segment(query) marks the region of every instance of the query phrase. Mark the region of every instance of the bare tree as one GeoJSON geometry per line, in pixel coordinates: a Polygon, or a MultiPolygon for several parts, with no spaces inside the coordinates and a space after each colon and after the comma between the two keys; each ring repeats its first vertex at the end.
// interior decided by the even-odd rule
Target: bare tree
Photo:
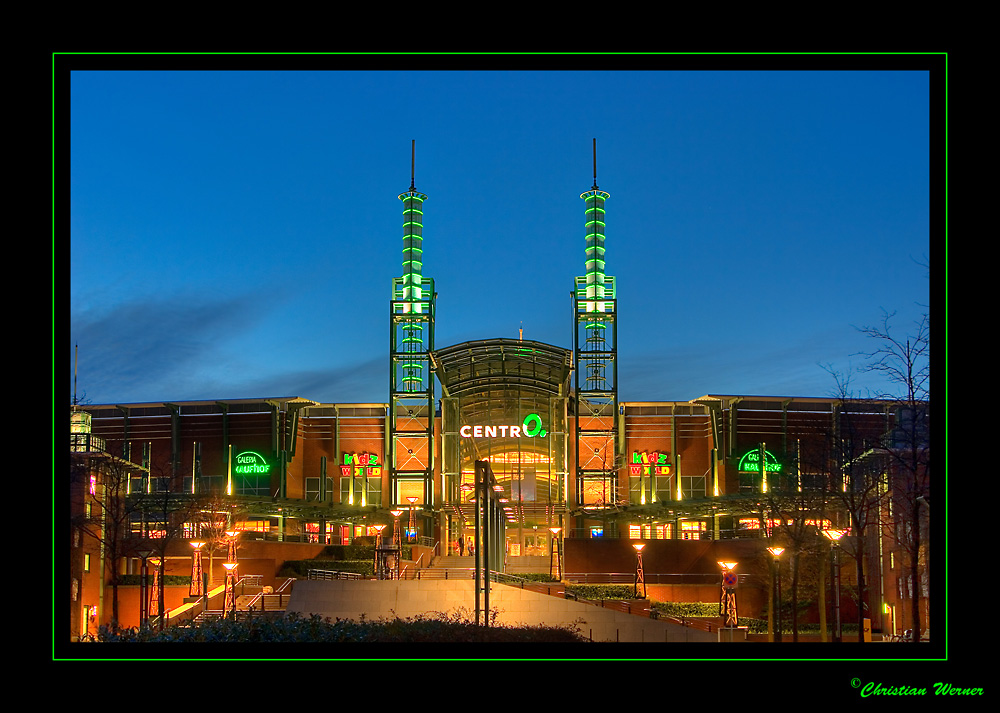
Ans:
{"type": "Polygon", "coordinates": [[[165,602],[165,576],[167,552],[172,543],[185,536],[185,527],[190,525],[198,517],[200,507],[194,495],[182,489],[170,465],[159,464],[151,467],[153,485],[148,492],[135,496],[136,505],[141,510],[146,538],[146,542],[155,553],[159,561],[159,572],[156,596],[157,603],[156,612],[160,628],[164,626],[165,602]]]}
{"type": "Polygon", "coordinates": [[[864,618],[871,618],[871,609],[865,565],[872,537],[878,537],[882,529],[882,516],[888,491],[888,479],[880,453],[888,419],[887,404],[868,398],[860,398],[851,389],[851,374],[824,367],[834,378],[838,403],[830,435],[829,490],[849,517],[851,530],[850,537],[841,543],[841,547],[854,558],[857,586],[858,642],[864,642],[864,618]]]}
{"type": "Polygon", "coordinates": [[[766,498],[767,506],[771,514],[772,537],[774,542],[786,546],[781,558],[789,563],[790,587],[786,589],[791,599],[791,622],[793,642],[798,642],[799,596],[805,560],[811,558],[821,551],[817,537],[818,525],[825,520],[828,501],[831,495],[826,491],[827,480],[819,481],[819,487],[803,487],[798,471],[802,464],[796,460],[790,459],[785,462],[785,472],[771,475],[766,498]]]}
{"type": "Polygon", "coordinates": [[[208,571],[208,587],[214,586],[213,564],[215,553],[222,553],[223,557],[227,556],[229,539],[226,533],[239,519],[241,514],[245,514],[246,510],[230,497],[225,496],[217,492],[211,492],[198,498],[195,504],[197,512],[193,515],[197,530],[197,538],[205,543],[203,551],[209,556],[208,571]]]}
{"type": "Polygon", "coordinates": [[[874,327],[864,327],[859,330],[876,344],[875,349],[864,354],[867,361],[863,370],[879,374],[891,385],[893,390],[880,396],[893,399],[899,404],[895,426],[883,437],[880,452],[887,463],[890,480],[892,521],[886,531],[908,556],[907,588],[911,595],[911,632],[913,641],[919,641],[921,628],[920,611],[923,583],[928,575],[929,560],[927,552],[929,513],[930,446],[929,435],[930,401],[930,336],[929,317],[925,314],[915,322],[913,332],[904,336],[897,336],[890,323],[895,313],[884,313],[882,323],[874,327]]]}
{"type": "Polygon", "coordinates": [[[138,506],[135,500],[129,497],[130,485],[141,476],[141,469],[135,464],[104,451],[90,451],[71,454],[71,501],[72,525],[85,535],[100,543],[108,582],[111,588],[111,623],[114,627],[119,620],[119,588],[123,559],[134,554],[140,541],[133,537],[131,525],[138,506]]]}

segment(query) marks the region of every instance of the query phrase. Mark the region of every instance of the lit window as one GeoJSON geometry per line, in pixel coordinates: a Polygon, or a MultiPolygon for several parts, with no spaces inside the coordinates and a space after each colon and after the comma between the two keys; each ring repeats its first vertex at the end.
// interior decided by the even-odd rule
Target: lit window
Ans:
{"type": "Polygon", "coordinates": [[[705,531],[705,521],[694,520],[692,521],[682,521],[680,524],[680,534],[682,540],[698,540],[703,539],[705,531]]]}
{"type": "Polygon", "coordinates": [[[615,501],[615,484],[613,480],[609,478],[586,478],[581,482],[582,494],[582,504],[590,506],[604,506],[613,505],[615,501]]]}
{"type": "Polygon", "coordinates": [[[90,572],[91,555],[88,553],[84,553],[84,572],[90,572]]]}

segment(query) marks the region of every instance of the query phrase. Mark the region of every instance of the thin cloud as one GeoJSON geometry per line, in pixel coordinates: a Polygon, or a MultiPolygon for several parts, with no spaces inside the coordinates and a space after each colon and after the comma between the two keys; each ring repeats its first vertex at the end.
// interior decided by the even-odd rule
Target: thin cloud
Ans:
{"type": "Polygon", "coordinates": [[[90,400],[101,400],[105,395],[119,402],[142,400],[176,392],[172,389],[162,390],[172,383],[186,384],[193,372],[210,362],[220,342],[253,327],[266,313],[269,304],[258,295],[240,295],[221,300],[206,300],[202,295],[188,294],[169,299],[150,299],[120,304],[101,310],[76,311],[71,319],[71,342],[79,347],[79,384],[90,396],[90,400]]]}

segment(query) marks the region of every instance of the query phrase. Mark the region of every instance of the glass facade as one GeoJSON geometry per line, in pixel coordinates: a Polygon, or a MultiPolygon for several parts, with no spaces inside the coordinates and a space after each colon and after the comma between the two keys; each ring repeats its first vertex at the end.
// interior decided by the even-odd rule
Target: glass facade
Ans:
{"type": "Polygon", "coordinates": [[[461,533],[467,540],[472,528],[475,461],[489,461],[506,514],[508,552],[547,554],[550,527],[563,527],[569,486],[567,417],[569,406],[566,386],[569,376],[569,350],[516,340],[495,340],[454,346],[435,354],[446,395],[441,400],[441,482],[449,540],[455,542],[461,533]]]}

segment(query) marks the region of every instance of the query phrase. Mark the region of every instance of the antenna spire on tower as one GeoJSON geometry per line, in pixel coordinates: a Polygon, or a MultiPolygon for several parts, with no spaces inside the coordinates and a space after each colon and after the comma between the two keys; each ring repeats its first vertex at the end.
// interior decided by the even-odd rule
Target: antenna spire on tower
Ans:
{"type": "Polygon", "coordinates": [[[415,170],[415,140],[411,140],[411,181],[410,190],[413,191],[415,190],[414,180],[415,170]]]}
{"type": "Polygon", "coordinates": [[[594,180],[593,189],[598,189],[597,180],[597,172],[596,149],[596,137],[593,140],[593,168],[594,180]]]}

